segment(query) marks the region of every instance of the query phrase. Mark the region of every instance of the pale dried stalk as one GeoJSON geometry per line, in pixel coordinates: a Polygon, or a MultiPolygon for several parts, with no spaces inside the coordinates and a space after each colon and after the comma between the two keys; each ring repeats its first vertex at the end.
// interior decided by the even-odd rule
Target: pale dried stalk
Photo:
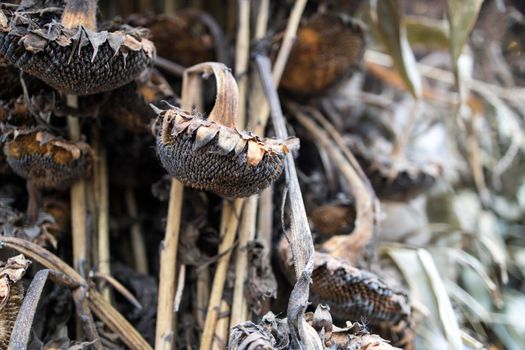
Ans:
{"type": "Polygon", "coordinates": [[[186,267],[185,263],[180,265],[177,284],[177,289],[176,289],[174,305],[174,312],[178,312],[184,289],[185,285],[186,267]]]}
{"type": "Polygon", "coordinates": [[[225,201],[223,207],[223,212],[221,224],[221,235],[222,239],[219,248],[219,254],[220,258],[217,264],[210,298],[207,311],[206,319],[201,339],[200,350],[209,350],[213,342],[213,337],[217,320],[225,282],[227,276],[228,266],[239,222],[241,211],[245,199],[236,199],[233,203],[225,201]]]}
{"type": "MultiPolygon", "coordinates": [[[[272,72],[272,80],[276,87],[278,87],[296,37],[297,30],[306,4],[306,0],[297,0],[289,17],[282,42],[272,72]]],[[[263,135],[269,118],[270,108],[268,104],[259,79],[255,79],[256,81],[253,86],[252,93],[249,100],[254,102],[250,109],[250,115],[254,118],[250,123],[253,132],[259,135],[263,135]]]]}
{"type": "Polygon", "coordinates": [[[255,228],[257,209],[257,196],[251,196],[246,201],[241,221],[241,225],[239,231],[239,243],[236,250],[235,275],[234,290],[230,321],[230,327],[234,327],[244,321],[247,313],[248,313],[245,295],[245,284],[247,276],[248,265],[247,246],[248,242],[254,239],[255,235],[255,228]]]}
{"type": "Polygon", "coordinates": [[[164,239],[161,245],[160,258],[159,289],[157,312],[157,321],[155,349],[172,350],[174,339],[173,329],[174,321],[173,307],[175,292],[176,266],[177,252],[180,229],[184,185],[174,178],[172,178],[169,203],[166,229],[164,239]]]}
{"type": "Polygon", "coordinates": [[[287,23],[281,47],[278,54],[273,67],[272,76],[275,85],[278,86],[286,65],[290,53],[294,43],[296,39],[296,35],[297,31],[307,0],[297,0],[295,3],[287,23]]]}
{"type": "Polygon", "coordinates": [[[220,313],[221,317],[217,320],[216,329],[214,340],[212,346],[212,350],[223,350],[226,348],[227,344],[229,328],[230,319],[228,315],[230,308],[228,302],[222,299],[220,309],[220,313]]]}
{"type": "Polygon", "coordinates": [[[236,48],[235,74],[239,90],[239,96],[238,107],[239,115],[238,124],[242,129],[245,126],[246,102],[248,82],[248,74],[247,74],[249,58],[250,38],[250,0],[237,0],[238,4],[238,26],[236,48]]]}
{"type": "Polygon", "coordinates": [[[260,0],[259,6],[257,14],[257,18],[254,38],[257,40],[262,39],[266,34],[268,22],[269,14],[269,0],[260,0]]]}
{"type": "Polygon", "coordinates": [[[208,305],[210,286],[210,279],[209,270],[207,266],[200,269],[197,267],[197,290],[195,310],[195,316],[198,325],[200,329],[203,329],[205,320],[207,305],[208,305]]]}
{"type": "MultiPolygon", "coordinates": [[[[87,257],[87,233],[86,202],[86,185],[85,180],[82,179],[75,182],[70,188],[71,206],[71,217],[73,248],[73,255],[74,267],[79,271],[82,269],[87,257]]],[[[67,118],[70,138],[73,141],[80,141],[81,137],[80,124],[78,118],[69,115],[67,118]]],[[[78,96],[74,95],[67,95],[67,106],[75,109],[78,108],[78,96]]]]}
{"type": "MultiPolygon", "coordinates": [[[[98,271],[104,275],[111,275],[110,262],[110,250],[109,227],[109,189],[106,151],[102,143],[98,130],[95,130],[94,134],[95,166],[94,186],[96,190],[95,193],[97,205],[97,219],[98,233],[97,248],[98,254],[97,253],[98,262],[97,260],[98,271]]],[[[102,284],[101,292],[107,302],[111,302],[111,295],[109,286],[102,284]]]]}
{"type": "Polygon", "coordinates": [[[138,221],[138,212],[137,208],[135,195],[133,189],[129,188],[125,192],[127,210],[129,217],[132,221],[132,224],[130,229],[131,241],[135,266],[135,270],[139,273],[147,275],[149,272],[147,260],[146,249],[145,244],[140,225],[138,221]]]}

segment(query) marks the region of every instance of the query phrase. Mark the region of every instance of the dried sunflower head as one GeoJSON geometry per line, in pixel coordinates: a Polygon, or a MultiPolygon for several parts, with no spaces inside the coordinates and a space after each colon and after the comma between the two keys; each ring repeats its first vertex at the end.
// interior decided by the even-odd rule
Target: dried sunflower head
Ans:
{"type": "Polygon", "coordinates": [[[436,183],[443,173],[443,168],[440,163],[429,161],[419,161],[404,154],[395,156],[386,152],[379,147],[367,146],[358,138],[351,138],[349,141],[352,150],[357,160],[361,165],[377,195],[381,200],[400,201],[407,201],[412,199],[427,191],[436,183]]]}
{"type": "MultiPolygon", "coordinates": [[[[322,93],[353,72],[359,65],[363,55],[365,46],[364,35],[364,28],[361,22],[354,20],[347,16],[333,13],[324,13],[315,15],[303,23],[298,30],[297,39],[293,47],[281,80],[280,86],[293,93],[304,95],[313,95],[322,93]]],[[[282,34],[275,38],[278,42],[282,34]]]]}
{"type": "Polygon", "coordinates": [[[92,153],[90,148],[86,143],[68,141],[53,135],[46,131],[35,129],[14,131],[5,143],[4,152],[8,163],[15,173],[29,181],[38,188],[66,188],[74,182],[88,174],[92,163],[92,153]]]}
{"type": "Polygon", "coordinates": [[[153,69],[142,75],[133,82],[113,91],[110,99],[107,103],[103,105],[100,114],[103,117],[107,117],[113,119],[115,123],[129,131],[135,133],[148,133],[152,121],[156,116],[155,112],[150,108],[150,104],[157,104],[163,101],[175,102],[175,94],[166,80],[159,72],[153,69]],[[114,104],[114,99],[120,102],[114,104]]]}
{"type": "Polygon", "coordinates": [[[258,193],[273,183],[281,175],[284,165],[284,160],[287,153],[298,146],[298,140],[294,138],[283,141],[260,138],[248,131],[240,131],[236,128],[238,91],[234,78],[224,65],[216,63],[206,63],[189,68],[189,72],[214,73],[218,91],[214,108],[207,120],[200,114],[173,107],[168,110],[158,110],[158,117],[155,124],[155,130],[157,142],[157,151],[162,164],[170,174],[186,185],[199,189],[211,191],[228,198],[243,197],[258,193]]]}
{"type": "Polygon", "coordinates": [[[149,29],[151,34],[151,39],[155,45],[159,56],[180,64],[187,67],[200,63],[215,60],[216,40],[215,36],[223,33],[213,33],[220,29],[211,16],[204,12],[196,9],[183,9],[178,11],[172,16],[162,14],[158,15],[133,15],[128,19],[128,23],[134,26],[141,26],[149,29]]]}
{"type": "Polygon", "coordinates": [[[87,1],[71,0],[62,14],[62,19],[59,23],[60,13],[49,12],[45,17],[37,13],[23,10],[17,12],[3,11],[8,21],[8,26],[0,26],[0,52],[11,63],[23,71],[35,76],[61,92],[78,95],[88,95],[111,90],[129,83],[142,71],[152,65],[155,54],[154,46],[146,37],[147,31],[125,27],[110,31],[96,31],[96,22],[95,17],[96,1],[91,0],[87,1]],[[84,8],[84,3],[89,5],[84,8]]]}
{"type": "Polygon", "coordinates": [[[161,111],[157,120],[157,151],[162,164],[169,173],[187,186],[214,192],[219,195],[230,198],[244,197],[261,192],[265,188],[271,185],[282,173],[285,155],[295,147],[296,142],[292,140],[281,142],[269,139],[262,139],[248,132],[242,131],[222,125],[216,122],[204,119],[202,115],[187,112],[174,106],[172,109],[161,111]]]}

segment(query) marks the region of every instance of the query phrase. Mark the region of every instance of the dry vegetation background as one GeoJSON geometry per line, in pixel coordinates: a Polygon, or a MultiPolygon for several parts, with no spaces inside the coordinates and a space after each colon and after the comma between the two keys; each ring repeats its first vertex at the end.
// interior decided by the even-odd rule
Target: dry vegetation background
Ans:
{"type": "Polygon", "coordinates": [[[0,347],[14,349],[330,349],[523,349],[525,345],[525,188],[524,173],[525,126],[525,6],[522,0],[360,0],[98,1],[98,30],[67,32],[60,23],[63,1],[23,0],[17,12],[16,1],[0,2],[0,144],[5,152],[0,152],[0,347]],[[204,83],[183,83],[185,68],[210,60],[229,66],[239,86],[238,129],[281,139],[296,135],[301,147],[282,158],[283,175],[261,193],[241,199],[225,199],[213,193],[185,187],[169,176],[159,161],[167,112],[175,106],[210,114],[215,102],[218,74],[204,74],[204,83]],[[9,57],[17,53],[7,38],[17,29],[26,55],[40,55],[54,41],[67,50],[62,66],[67,66],[76,52],[85,57],[68,86],[59,81],[59,68],[39,69],[9,57]],[[113,85],[103,89],[81,90],[90,76],[113,85]],[[116,67],[102,64],[84,76],[103,56],[128,70],[115,78],[116,67]],[[90,35],[115,28],[120,28],[116,36],[90,35]],[[44,28],[35,36],[28,36],[34,26],[44,28]],[[156,46],[156,55],[146,37],[156,46]]]}

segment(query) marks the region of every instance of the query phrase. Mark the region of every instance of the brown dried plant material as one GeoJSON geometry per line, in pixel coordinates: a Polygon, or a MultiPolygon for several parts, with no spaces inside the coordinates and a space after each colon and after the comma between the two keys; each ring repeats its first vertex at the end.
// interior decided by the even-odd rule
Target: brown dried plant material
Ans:
{"type": "Polygon", "coordinates": [[[41,246],[51,246],[56,248],[61,235],[65,232],[67,221],[64,224],[64,220],[69,220],[69,208],[66,202],[61,202],[56,199],[48,197],[44,197],[44,206],[43,210],[39,211],[34,223],[28,223],[25,214],[12,207],[13,199],[8,197],[0,198],[0,236],[17,237],[37,244],[41,246]]]}
{"type": "Polygon", "coordinates": [[[351,232],[354,225],[356,214],[354,206],[350,205],[326,204],[312,209],[309,214],[309,218],[311,221],[316,232],[318,232],[324,235],[329,235],[342,234],[351,232]]]}
{"type": "Polygon", "coordinates": [[[39,16],[29,12],[4,12],[10,23],[7,28],[0,28],[0,52],[11,63],[23,71],[35,76],[61,92],[77,95],[88,95],[111,90],[124,85],[130,82],[153,63],[155,50],[152,42],[146,39],[147,31],[125,27],[112,31],[96,31],[87,26],[83,18],[63,16],[67,19],[67,23],[58,23],[59,13],[52,16],[39,16]],[[72,20],[82,20],[77,24],[72,20]]]}
{"type": "MultiPolygon", "coordinates": [[[[129,24],[149,28],[151,35],[151,39],[155,45],[159,56],[187,67],[200,63],[208,61],[212,61],[216,59],[215,49],[216,45],[214,37],[210,29],[210,21],[213,21],[212,17],[201,11],[194,9],[185,9],[177,12],[172,16],[162,14],[150,16],[136,15],[131,16],[128,20],[129,24]]],[[[212,26],[218,26],[212,22],[212,26]]]]}
{"type": "Polygon", "coordinates": [[[72,142],[53,135],[46,131],[32,129],[15,131],[4,145],[4,151],[8,163],[15,173],[29,181],[38,188],[53,189],[61,189],[66,188],[79,179],[87,176],[90,170],[92,162],[92,152],[89,146],[82,142],[72,142]]]}
{"type": "Polygon", "coordinates": [[[238,89],[232,74],[222,63],[205,63],[187,69],[185,79],[192,79],[188,76],[192,74],[214,73],[218,91],[214,107],[207,119],[200,115],[174,107],[168,110],[158,110],[158,117],[154,127],[157,139],[157,151],[162,164],[170,174],[186,185],[199,189],[207,190],[228,198],[244,197],[258,193],[273,183],[282,173],[285,156],[288,152],[298,148],[298,140],[294,138],[282,141],[272,139],[260,138],[248,131],[240,131],[236,128],[238,89]]]}
{"type": "MultiPolygon", "coordinates": [[[[303,23],[298,30],[297,37],[281,80],[281,86],[291,92],[303,95],[313,95],[321,93],[333,86],[342,79],[348,76],[358,67],[363,56],[365,46],[363,25],[359,22],[341,14],[324,13],[315,15],[303,23]]],[[[280,40],[279,35],[275,40],[280,40]]]]}
{"type": "Polygon", "coordinates": [[[31,262],[22,255],[18,255],[7,260],[7,262],[0,262],[0,349],[7,349],[9,344],[11,333],[16,321],[18,313],[22,304],[24,291],[20,280],[25,273],[31,262]]]}

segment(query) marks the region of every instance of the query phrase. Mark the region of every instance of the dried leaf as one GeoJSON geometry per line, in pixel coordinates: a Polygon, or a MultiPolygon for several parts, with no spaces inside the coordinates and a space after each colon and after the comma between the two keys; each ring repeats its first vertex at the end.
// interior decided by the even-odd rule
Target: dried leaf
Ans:
{"type": "Polygon", "coordinates": [[[31,262],[24,257],[25,256],[21,254],[14,257],[9,258],[6,264],[0,267],[0,310],[4,308],[9,299],[11,285],[17,282],[22,278],[25,273],[31,262]]]}
{"type": "Polygon", "coordinates": [[[374,31],[392,57],[396,67],[402,77],[407,88],[415,98],[420,98],[422,89],[420,75],[416,68],[416,63],[414,55],[408,41],[405,25],[401,17],[399,0],[374,0],[371,2],[373,25],[374,31]]]}
{"type": "Polygon", "coordinates": [[[459,58],[466,43],[471,30],[478,16],[479,11],[484,0],[447,0],[448,12],[447,11],[450,27],[450,33],[449,37],[450,43],[450,50],[453,62],[455,65],[459,58]]]}
{"type": "Polygon", "coordinates": [[[407,36],[408,40],[412,46],[417,45],[421,45],[427,49],[438,50],[448,50],[449,46],[449,35],[447,25],[445,21],[436,20],[432,18],[415,16],[405,16],[404,21],[407,31],[407,36]]]}

